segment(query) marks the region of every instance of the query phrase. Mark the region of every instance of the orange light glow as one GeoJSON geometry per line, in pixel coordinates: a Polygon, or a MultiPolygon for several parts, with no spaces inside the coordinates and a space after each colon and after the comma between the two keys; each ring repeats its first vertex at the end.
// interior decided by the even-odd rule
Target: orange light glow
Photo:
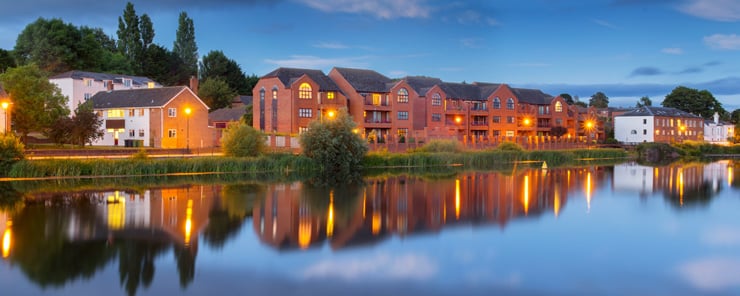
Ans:
{"type": "Polygon", "coordinates": [[[115,191],[114,194],[107,197],[107,201],[108,227],[113,230],[123,229],[126,219],[126,201],[124,197],[120,195],[119,191],[115,191]]]}
{"type": "Polygon", "coordinates": [[[327,216],[327,220],[326,233],[327,237],[332,237],[333,235],[334,223],[334,201],[333,192],[334,191],[330,192],[330,201],[327,216]]]}
{"type": "Polygon", "coordinates": [[[192,112],[191,108],[187,107],[184,111],[185,111],[186,115],[190,115],[192,112]]]}
{"type": "Polygon", "coordinates": [[[555,192],[554,201],[554,214],[556,218],[560,215],[559,214],[561,206],[561,200],[560,196],[559,191],[556,190],[555,192]]]}
{"type": "Polygon", "coordinates": [[[728,174],[728,186],[731,186],[733,181],[733,171],[732,167],[728,166],[727,171],[728,171],[727,176],[728,174]]]}
{"type": "Polygon", "coordinates": [[[2,109],[7,110],[9,106],[9,103],[7,102],[2,102],[1,105],[2,105],[2,109]]]}
{"type": "Polygon", "coordinates": [[[684,203],[684,178],[682,169],[679,169],[678,173],[678,177],[677,184],[679,192],[680,206],[682,207],[684,203]]]}
{"type": "Polygon", "coordinates": [[[11,239],[12,241],[11,234],[11,230],[8,226],[5,231],[3,235],[2,244],[2,257],[5,258],[9,257],[10,252],[11,248],[11,239]]]}
{"type": "Polygon", "coordinates": [[[381,215],[379,211],[374,211],[372,214],[372,234],[375,235],[379,234],[380,230],[381,230],[382,224],[381,215]]]}
{"type": "Polygon", "coordinates": [[[523,124],[527,126],[529,126],[531,122],[529,118],[525,118],[523,121],[523,124]]]}
{"type": "Polygon", "coordinates": [[[587,211],[590,212],[591,207],[592,191],[591,176],[591,172],[588,172],[587,174],[586,189],[587,207],[587,211]]]}
{"type": "Polygon", "coordinates": [[[591,120],[587,120],[585,123],[585,127],[588,129],[592,129],[594,126],[594,122],[591,120]]]}
{"type": "Polygon", "coordinates": [[[460,215],[460,181],[461,180],[457,179],[455,181],[455,213],[456,219],[459,219],[460,215]]]}
{"type": "Polygon", "coordinates": [[[456,116],[458,117],[455,117],[455,122],[458,123],[458,124],[462,122],[462,118],[460,116],[456,116]]]}
{"type": "Polygon", "coordinates": [[[334,118],[336,114],[335,115],[335,111],[331,110],[330,109],[327,113],[327,116],[330,118],[334,118]]]}
{"type": "Polygon", "coordinates": [[[528,214],[529,204],[530,199],[529,195],[529,176],[524,176],[523,201],[524,208],[525,214],[526,215],[528,214]]]}
{"type": "Polygon", "coordinates": [[[186,211],[185,231],[184,236],[185,234],[185,240],[184,242],[186,246],[189,245],[191,237],[192,229],[192,210],[193,202],[192,200],[188,200],[186,211]]]}
{"type": "Polygon", "coordinates": [[[300,217],[299,219],[298,244],[301,249],[306,249],[310,245],[312,234],[312,224],[309,217],[300,217]]]}

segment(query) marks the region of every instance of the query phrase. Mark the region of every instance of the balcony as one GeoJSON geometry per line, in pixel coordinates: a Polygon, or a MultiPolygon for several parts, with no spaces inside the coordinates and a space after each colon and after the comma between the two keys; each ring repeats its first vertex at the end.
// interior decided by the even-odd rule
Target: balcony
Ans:
{"type": "Polygon", "coordinates": [[[391,126],[392,120],[388,119],[366,118],[364,122],[366,127],[383,127],[390,128],[391,126]]]}

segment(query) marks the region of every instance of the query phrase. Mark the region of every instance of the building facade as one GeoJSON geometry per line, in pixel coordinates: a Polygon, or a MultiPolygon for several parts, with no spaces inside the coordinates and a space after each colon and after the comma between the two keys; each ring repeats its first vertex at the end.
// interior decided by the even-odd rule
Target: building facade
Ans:
{"type": "Polygon", "coordinates": [[[99,93],[91,98],[94,110],[103,121],[104,136],[93,143],[93,145],[110,146],[123,146],[127,143],[132,143],[136,146],[141,146],[163,148],[201,148],[213,146],[213,131],[208,126],[208,108],[190,88],[183,86],[146,89],[119,90],[99,93]]]}
{"type": "Polygon", "coordinates": [[[146,77],[132,76],[128,75],[101,73],[78,71],[69,71],[50,77],[49,81],[54,84],[60,89],[62,94],[68,98],[67,106],[70,111],[74,111],[79,105],[87,101],[100,91],[106,91],[132,89],[153,88],[163,87],[162,85],[146,77]]]}
{"type": "Polygon", "coordinates": [[[706,120],[704,123],[704,141],[712,144],[727,145],[731,143],[730,139],[735,137],[735,132],[734,125],[726,122],[720,121],[718,113],[714,112],[713,120],[706,120]]]}
{"type": "Polygon", "coordinates": [[[699,116],[692,114],[673,108],[645,106],[614,117],[615,138],[618,142],[631,144],[647,142],[653,142],[670,143],[688,141],[702,141],[704,138],[704,120],[699,116]]]}

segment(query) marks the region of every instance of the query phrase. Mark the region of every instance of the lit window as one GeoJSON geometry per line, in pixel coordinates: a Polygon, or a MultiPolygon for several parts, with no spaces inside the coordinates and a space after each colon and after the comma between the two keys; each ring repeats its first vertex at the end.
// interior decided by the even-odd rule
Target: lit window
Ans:
{"type": "Polygon", "coordinates": [[[398,92],[398,102],[401,103],[408,103],[409,97],[408,92],[405,88],[401,88],[398,92]]]}
{"type": "Polygon", "coordinates": [[[134,117],[135,115],[135,109],[129,109],[128,112],[128,116],[130,117],[134,117]]]}
{"type": "Polygon", "coordinates": [[[309,83],[302,83],[299,88],[299,98],[302,99],[311,99],[312,97],[312,89],[309,83]]]}
{"type": "Polygon", "coordinates": [[[169,129],[168,132],[168,137],[171,138],[176,138],[177,134],[176,129],[169,129]]]}
{"type": "Polygon", "coordinates": [[[306,132],[307,130],[308,132],[308,128],[306,127],[299,127],[299,134],[302,134],[306,132]]]}
{"type": "Polygon", "coordinates": [[[145,114],[145,112],[143,108],[141,109],[139,109],[139,116],[144,116],[145,114]]]}
{"type": "Polygon", "coordinates": [[[155,83],[150,81],[150,82],[147,83],[147,87],[149,88],[153,88],[155,87],[155,83]]]}
{"type": "Polygon", "coordinates": [[[168,111],[168,116],[171,117],[176,117],[176,108],[169,108],[168,111]]]}
{"type": "MultiPolygon", "coordinates": [[[[277,99],[278,91],[277,87],[274,87],[272,90],[272,99],[277,99]]],[[[309,93],[310,91],[310,85],[309,87],[309,93]]]]}
{"type": "Polygon", "coordinates": [[[373,101],[373,105],[379,106],[380,104],[381,106],[381,95],[379,94],[373,94],[372,97],[373,101]]]}
{"type": "Polygon", "coordinates": [[[333,92],[327,92],[326,95],[327,99],[331,100],[335,98],[335,93],[333,92]]]}
{"type": "Polygon", "coordinates": [[[431,117],[431,120],[437,122],[441,121],[441,114],[439,113],[433,113],[431,117]]]}
{"type": "Polygon", "coordinates": [[[312,116],[312,109],[304,108],[300,108],[299,111],[299,117],[304,118],[311,118],[312,116]]]}
{"type": "Polygon", "coordinates": [[[399,111],[397,115],[398,115],[398,119],[401,120],[408,120],[408,112],[406,111],[399,111]]]}
{"type": "Polygon", "coordinates": [[[563,107],[561,102],[559,100],[557,103],[556,101],[555,108],[555,112],[562,112],[563,107]]]}
{"type": "Polygon", "coordinates": [[[514,102],[513,98],[509,98],[507,101],[507,109],[512,110],[514,109],[514,102]]]}
{"type": "Polygon", "coordinates": [[[124,110],[120,109],[112,109],[107,111],[107,117],[110,118],[120,118],[124,117],[124,110]]]}
{"type": "Polygon", "coordinates": [[[506,131],[506,136],[509,137],[513,137],[514,135],[514,131],[506,131]]]}
{"type": "Polygon", "coordinates": [[[434,93],[432,97],[432,106],[440,106],[441,104],[441,97],[438,93],[434,93]]]}

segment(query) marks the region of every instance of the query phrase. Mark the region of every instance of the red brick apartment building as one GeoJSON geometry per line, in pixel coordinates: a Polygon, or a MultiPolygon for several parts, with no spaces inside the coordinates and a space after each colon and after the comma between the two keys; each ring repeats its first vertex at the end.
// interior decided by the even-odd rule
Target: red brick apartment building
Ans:
{"type": "Polygon", "coordinates": [[[357,124],[360,133],[366,138],[379,141],[399,141],[411,137],[420,139],[433,138],[454,138],[474,141],[497,137],[550,136],[554,127],[566,128],[565,137],[577,137],[583,123],[579,121],[579,111],[569,106],[560,96],[554,97],[535,89],[512,88],[506,84],[480,83],[451,83],[430,77],[414,76],[392,79],[372,70],[365,69],[333,68],[327,77],[321,70],[279,68],[262,77],[254,90],[254,126],[262,131],[287,134],[296,134],[302,132],[311,120],[326,118],[334,110],[346,108],[357,124]]]}

